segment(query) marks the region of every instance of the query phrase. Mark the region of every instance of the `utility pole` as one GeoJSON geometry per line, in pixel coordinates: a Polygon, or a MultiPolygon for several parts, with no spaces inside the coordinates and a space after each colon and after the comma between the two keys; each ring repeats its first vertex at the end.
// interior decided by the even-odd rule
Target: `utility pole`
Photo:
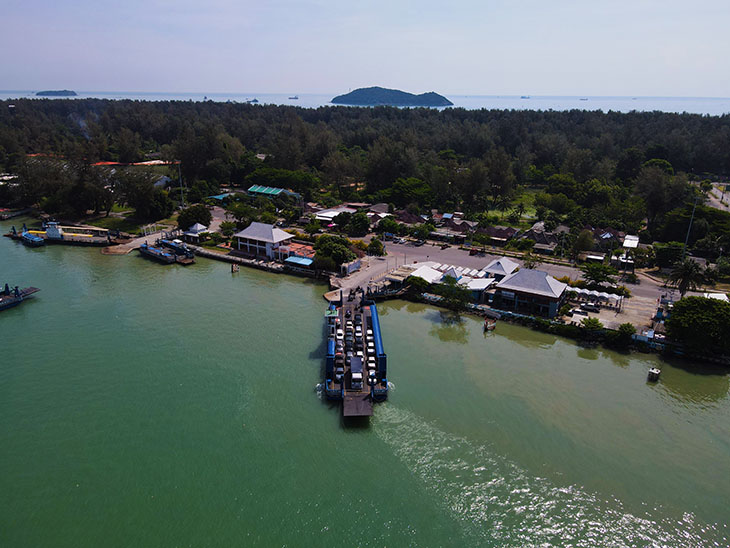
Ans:
{"type": "Polygon", "coordinates": [[[180,189],[181,197],[181,207],[184,207],[185,205],[183,190],[183,185],[181,175],[180,161],[179,160],[177,164],[178,168],[178,172],[180,189]]]}
{"type": "Polygon", "coordinates": [[[683,254],[683,259],[686,258],[688,241],[695,213],[698,197],[696,195],[695,199],[691,217],[688,228],[685,240],[683,254]]]}

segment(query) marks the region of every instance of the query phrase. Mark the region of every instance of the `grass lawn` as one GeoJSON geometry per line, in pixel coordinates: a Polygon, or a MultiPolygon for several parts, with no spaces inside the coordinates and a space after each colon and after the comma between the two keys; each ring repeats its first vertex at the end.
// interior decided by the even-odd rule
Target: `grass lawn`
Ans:
{"type": "Polygon", "coordinates": [[[117,230],[133,234],[139,233],[140,228],[144,223],[130,217],[113,217],[103,217],[88,221],[88,224],[102,228],[113,230],[117,230]]]}

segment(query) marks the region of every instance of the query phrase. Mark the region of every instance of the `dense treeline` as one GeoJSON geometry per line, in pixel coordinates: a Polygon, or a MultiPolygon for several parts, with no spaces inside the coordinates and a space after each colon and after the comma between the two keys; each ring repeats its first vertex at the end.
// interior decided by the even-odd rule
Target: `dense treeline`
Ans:
{"type": "MultiPolygon", "coordinates": [[[[343,200],[381,201],[424,214],[431,208],[460,209],[483,226],[496,222],[488,210],[506,212],[514,206],[517,220],[526,212],[520,200],[521,189],[529,187],[540,190],[531,200],[536,216],[549,226],[564,222],[577,229],[588,224],[641,233],[644,241],[679,239],[698,189],[690,185],[688,173],[700,178],[730,175],[730,116],[717,117],[689,114],[592,112],[577,110],[565,112],[326,107],[316,109],[206,102],[149,102],[97,100],[20,100],[0,102],[0,170],[21,174],[22,189],[13,198],[20,202],[41,203],[60,211],[107,210],[118,197],[104,192],[121,188],[123,200],[143,207],[147,197],[157,203],[145,212],[146,219],[170,210],[164,195],[129,177],[118,184],[81,167],[70,172],[68,168],[100,161],[133,162],[149,158],[180,159],[180,173],[193,199],[213,193],[223,183],[283,186],[328,206],[343,200]],[[28,153],[41,153],[69,159],[54,167],[41,168],[25,157],[28,153]]],[[[689,240],[707,248],[727,247],[726,221],[703,209],[689,240]]],[[[169,175],[177,180],[177,169],[169,175]]]]}
{"type": "MultiPolygon", "coordinates": [[[[502,149],[516,161],[516,175],[521,182],[529,179],[528,166],[572,172],[579,180],[600,177],[617,166],[605,166],[605,162],[619,164],[629,148],[637,148],[644,160],[655,158],[668,160],[676,171],[730,174],[730,116],[715,117],[691,114],[651,113],[605,113],[576,110],[564,112],[478,110],[327,107],[311,109],[283,106],[259,106],[223,103],[111,101],[95,99],[73,100],[21,100],[0,102],[0,163],[8,167],[24,153],[84,154],[89,160],[117,160],[125,162],[142,159],[142,152],[163,151],[186,157],[190,176],[196,176],[212,160],[238,164],[244,150],[274,154],[273,166],[288,169],[311,168],[328,172],[338,162],[363,165],[349,166],[377,189],[399,177],[419,175],[419,165],[425,161],[440,167],[486,157],[491,151],[502,149]]],[[[628,175],[622,171],[615,174],[620,177],[628,175]]]]}

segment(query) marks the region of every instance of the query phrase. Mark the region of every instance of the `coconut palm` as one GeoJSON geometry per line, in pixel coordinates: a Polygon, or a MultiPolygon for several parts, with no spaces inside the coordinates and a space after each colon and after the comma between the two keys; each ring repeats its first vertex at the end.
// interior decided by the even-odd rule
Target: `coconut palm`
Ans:
{"type": "Polygon", "coordinates": [[[677,262],[669,276],[669,281],[678,288],[682,298],[688,290],[694,290],[703,283],[705,279],[702,267],[696,262],[688,258],[686,258],[681,261],[677,262]]]}

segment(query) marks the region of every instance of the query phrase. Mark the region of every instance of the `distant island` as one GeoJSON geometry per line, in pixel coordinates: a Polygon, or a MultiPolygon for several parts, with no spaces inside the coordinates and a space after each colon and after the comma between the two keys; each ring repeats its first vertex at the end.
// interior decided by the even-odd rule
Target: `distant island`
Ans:
{"type": "Polygon", "coordinates": [[[338,96],[332,99],[331,103],[336,104],[359,106],[378,106],[383,105],[405,107],[437,107],[452,106],[453,104],[450,100],[434,92],[430,92],[417,95],[398,90],[382,88],[383,87],[370,87],[368,88],[360,88],[346,94],[338,96]]]}
{"type": "Polygon", "coordinates": [[[77,92],[70,90],[46,90],[44,91],[40,91],[36,93],[36,96],[53,97],[66,97],[77,96],[77,92]]]}

